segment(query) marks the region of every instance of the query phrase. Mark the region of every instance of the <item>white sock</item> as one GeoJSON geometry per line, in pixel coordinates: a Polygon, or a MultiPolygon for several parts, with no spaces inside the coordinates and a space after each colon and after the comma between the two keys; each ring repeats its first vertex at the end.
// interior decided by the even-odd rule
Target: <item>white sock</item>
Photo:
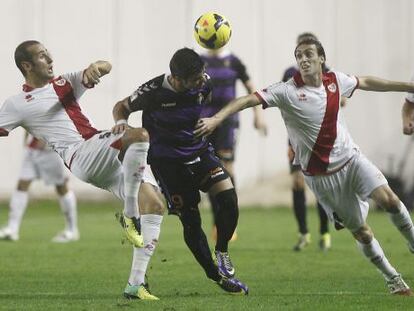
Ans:
{"type": "Polygon", "coordinates": [[[376,266],[380,273],[384,276],[386,280],[390,280],[390,279],[398,274],[394,267],[392,267],[385,255],[382,249],[377,240],[374,237],[371,242],[368,244],[361,243],[357,240],[357,246],[368,259],[376,266]]]}
{"type": "Polygon", "coordinates": [[[138,248],[134,247],[133,254],[133,259],[132,266],[129,279],[128,281],[130,285],[139,285],[144,283],[145,275],[149,261],[151,258],[157,245],[160,232],[160,227],[162,222],[163,216],[152,214],[147,214],[145,215],[141,215],[141,228],[144,241],[144,248],[138,248]]]}
{"type": "Polygon", "coordinates": [[[138,192],[141,182],[145,168],[147,155],[149,146],[149,142],[142,142],[140,143],[134,143],[130,145],[125,153],[123,161],[124,185],[125,194],[124,207],[124,213],[128,218],[135,217],[139,217],[138,200],[138,192]]]}
{"type": "Polygon", "coordinates": [[[20,191],[16,190],[12,195],[10,203],[9,219],[8,226],[11,232],[15,233],[19,233],[21,223],[22,219],[27,207],[28,203],[28,192],[26,191],[20,191]]]}
{"type": "Polygon", "coordinates": [[[414,249],[414,228],[412,220],[408,211],[404,204],[400,201],[400,212],[396,214],[389,213],[390,217],[390,218],[393,223],[409,243],[414,249]]]}
{"type": "Polygon", "coordinates": [[[78,231],[77,222],[77,204],[75,195],[73,191],[69,191],[64,195],[59,197],[59,201],[62,212],[64,214],[66,227],[65,229],[73,232],[77,232],[78,231]]]}

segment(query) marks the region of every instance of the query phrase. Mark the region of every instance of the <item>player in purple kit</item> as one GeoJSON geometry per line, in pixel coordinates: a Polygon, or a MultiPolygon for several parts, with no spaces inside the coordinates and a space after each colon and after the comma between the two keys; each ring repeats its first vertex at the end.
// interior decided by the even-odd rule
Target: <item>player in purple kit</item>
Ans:
{"type": "MultiPolygon", "coordinates": [[[[251,94],[255,90],[248,74],[245,66],[237,56],[229,51],[224,49],[210,50],[205,54],[200,55],[206,64],[206,72],[209,76],[213,88],[211,104],[205,107],[212,116],[236,97],[236,83],[239,79],[243,84],[248,94],[251,94]]],[[[234,171],[233,167],[235,156],[235,149],[237,141],[237,132],[239,125],[239,118],[238,114],[233,114],[226,119],[209,137],[217,155],[230,176],[234,185],[234,171]]],[[[267,129],[261,109],[258,106],[254,111],[254,127],[259,130],[262,134],[266,135],[267,129]]],[[[210,200],[213,212],[214,219],[213,238],[216,239],[216,215],[218,208],[217,203],[211,195],[210,200]]],[[[236,233],[233,234],[232,240],[236,239],[236,233]]]]}
{"type": "Polygon", "coordinates": [[[209,142],[203,138],[196,138],[193,133],[194,127],[200,117],[209,115],[205,108],[210,104],[211,87],[206,74],[204,62],[198,54],[191,49],[183,48],[174,54],[170,62],[170,74],[163,74],[143,84],[130,96],[122,100],[115,105],[113,112],[117,125],[113,129],[114,135],[126,129],[128,117],[132,112],[142,110],[142,122],[150,137],[150,148],[148,154],[148,161],[162,188],[168,202],[170,212],[178,215],[183,226],[185,242],[209,278],[216,282],[224,290],[231,293],[248,294],[248,287],[234,277],[235,272],[228,253],[228,243],[236,227],[238,219],[238,210],[237,195],[231,180],[221,164],[209,142]],[[201,220],[198,204],[200,200],[200,190],[214,196],[219,207],[217,213],[217,240],[215,251],[217,266],[214,262],[204,233],[201,226],[201,220]]]}
{"type": "MultiPolygon", "coordinates": [[[[276,107],[280,109],[296,159],[300,164],[305,176],[305,180],[325,210],[330,220],[340,223],[352,233],[362,254],[378,269],[384,278],[391,294],[412,296],[412,292],[401,276],[388,260],[383,250],[366,221],[369,206],[367,201],[369,197],[387,211],[393,224],[407,241],[410,251],[414,250],[414,226],[407,209],[390,188],[384,176],[361,152],[348,131],[342,113],[340,103],[341,96],[350,97],[356,89],[381,92],[389,91],[406,92],[414,92],[414,83],[390,81],[368,76],[362,77],[351,76],[335,71],[323,73],[322,67],[326,59],[325,52],[321,43],[314,39],[310,38],[302,41],[297,45],[294,54],[300,71],[290,81],[276,83],[251,95],[241,97],[233,101],[213,117],[199,120],[194,133],[200,137],[210,134],[228,115],[246,108],[262,104],[264,108],[276,107]]],[[[404,112],[404,129],[406,133],[413,132],[413,110],[404,112]]]]}

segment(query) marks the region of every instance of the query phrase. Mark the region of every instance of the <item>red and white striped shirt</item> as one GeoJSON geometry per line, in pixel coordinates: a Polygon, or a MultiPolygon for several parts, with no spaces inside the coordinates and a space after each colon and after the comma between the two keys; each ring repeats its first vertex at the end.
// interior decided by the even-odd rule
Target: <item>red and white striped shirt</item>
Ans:
{"type": "Polygon", "coordinates": [[[0,136],[7,136],[10,131],[19,126],[23,127],[35,137],[43,140],[57,152],[66,163],[69,163],[72,155],[77,149],[81,143],[96,134],[98,130],[94,128],[87,116],[83,113],[78,103],[78,101],[87,88],[82,82],[83,72],[65,74],[51,80],[48,84],[43,87],[34,89],[26,85],[23,86],[23,91],[20,93],[7,99],[4,103],[0,110],[0,136]]]}
{"type": "Polygon", "coordinates": [[[286,82],[277,83],[255,93],[262,102],[264,108],[273,107],[278,107],[281,111],[295,155],[294,163],[301,165],[303,171],[310,175],[323,175],[338,170],[358,152],[359,148],[353,141],[347,128],[341,112],[340,101],[341,96],[350,97],[358,84],[358,80],[355,76],[351,76],[338,72],[330,72],[323,74],[323,84],[319,87],[313,87],[305,85],[299,73],[286,82]]]}

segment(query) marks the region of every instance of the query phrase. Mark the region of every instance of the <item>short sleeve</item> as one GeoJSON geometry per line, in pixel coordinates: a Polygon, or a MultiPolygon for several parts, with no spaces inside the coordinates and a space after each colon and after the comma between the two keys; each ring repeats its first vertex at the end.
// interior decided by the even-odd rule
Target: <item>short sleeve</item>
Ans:
{"type": "Polygon", "coordinates": [[[21,125],[21,119],[18,114],[16,110],[14,109],[13,104],[11,101],[6,100],[0,109],[0,136],[8,136],[9,132],[13,130],[15,128],[21,125]]]}
{"type": "Polygon", "coordinates": [[[129,108],[131,112],[144,110],[148,109],[152,100],[151,101],[152,95],[152,90],[149,86],[148,83],[146,83],[137,88],[133,93],[129,96],[128,101],[129,108]]]}
{"type": "Polygon", "coordinates": [[[352,96],[353,93],[358,86],[358,81],[357,77],[339,72],[335,72],[340,89],[341,95],[348,98],[352,96]]]}
{"type": "Polygon", "coordinates": [[[70,82],[72,86],[76,100],[80,99],[80,97],[84,94],[87,89],[92,88],[94,86],[90,86],[84,85],[83,81],[83,77],[84,71],[79,71],[77,72],[67,73],[62,75],[62,77],[70,82]]]}
{"type": "Polygon", "coordinates": [[[234,57],[234,69],[236,70],[238,77],[243,83],[249,80],[250,78],[247,72],[246,66],[242,63],[240,59],[235,56],[234,57]]]}
{"type": "MultiPolygon", "coordinates": [[[[407,101],[414,104],[414,93],[410,92],[408,94],[407,92],[406,99],[407,101]]],[[[411,79],[411,82],[414,82],[414,74],[411,79]]]]}
{"type": "Polygon", "coordinates": [[[255,92],[255,94],[262,102],[263,107],[264,109],[270,107],[279,107],[284,103],[286,98],[287,98],[287,87],[286,83],[282,82],[281,82],[270,85],[269,87],[268,87],[261,90],[255,92]]]}

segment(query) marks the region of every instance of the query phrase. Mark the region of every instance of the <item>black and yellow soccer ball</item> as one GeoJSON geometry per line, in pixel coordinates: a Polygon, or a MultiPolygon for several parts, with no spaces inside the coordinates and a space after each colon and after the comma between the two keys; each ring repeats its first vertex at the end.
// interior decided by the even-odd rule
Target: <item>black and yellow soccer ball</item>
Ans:
{"type": "Polygon", "coordinates": [[[222,47],[227,44],[230,39],[232,32],[230,24],[226,18],[222,15],[217,13],[212,12],[208,12],[200,16],[197,20],[194,26],[194,36],[198,44],[204,48],[211,49],[218,49],[222,47]]]}

